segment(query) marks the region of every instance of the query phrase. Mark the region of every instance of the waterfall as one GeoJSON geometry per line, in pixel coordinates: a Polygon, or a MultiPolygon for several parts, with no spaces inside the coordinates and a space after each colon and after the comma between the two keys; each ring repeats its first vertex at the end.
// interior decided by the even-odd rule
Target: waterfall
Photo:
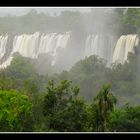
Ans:
{"type": "Polygon", "coordinates": [[[0,59],[4,56],[6,52],[6,49],[8,38],[7,34],[6,36],[0,36],[0,59]]]}
{"type": "Polygon", "coordinates": [[[67,32],[64,34],[50,33],[45,35],[45,34],[42,35],[40,39],[40,42],[37,53],[39,54],[42,53],[49,53],[52,57],[53,55],[54,59],[52,63],[53,66],[55,63],[59,47],[60,48],[66,48],[68,43],[68,41],[70,37],[70,33],[68,32],[67,32]]]}
{"type": "Polygon", "coordinates": [[[109,35],[89,35],[86,40],[85,47],[85,52],[84,56],[97,55],[100,57],[105,59],[105,61],[106,59],[108,63],[111,62],[113,54],[115,42],[115,38],[113,36],[109,35]]]}
{"type": "Polygon", "coordinates": [[[86,40],[85,47],[85,52],[84,56],[97,55],[101,58],[107,60],[108,64],[115,63],[113,62],[121,63],[125,63],[123,62],[127,61],[127,57],[129,52],[134,53],[134,46],[137,46],[138,44],[139,39],[138,39],[137,35],[130,34],[128,35],[122,35],[118,40],[115,46],[115,42],[116,42],[114,37],[110,35],[89,35],[86,40]]]}
{"type": "Polygon", "coordinates": [[[38,44],[39,38],[39,33],[37,32],[32,35],[28,35],[24,34],[19,36],[15,36],[13,43],[13,50],[11,54],[12,55],[16,52],[17,52],[23,56],[25,57],[36,58],[37,56],[35,52],[35,50],[38,44]]]}
{"type": "Polygon", "coordinates": [[[129,52],[134,53],[134,47],[138,45],[138,43],[139,39],[138,39],[137,35],[133,34],[135,35],[131,34],[133,35],[129,34],[131,35],[123,35],[119,38],[115,47],[115,48],[112,61],[114,64],[114,62],[121,63],[125,63],[123,62],[127,61],[127,57],[129,52]]]}
{"type": "MultiPolygon", "coordinates": [[[[33,34],[24,34],[17,36],[14,37],[13,43],[13,47],[11,52],[10,55],[7,60],[0,65],[0,68],[3,68],[9,66],[13,58],[13,54],[17,52],[21,55],[25,57],[33,58],[34,59],[38,57],[40,53],[46,53],[50,54],[53,58],[52,65],[54,65],[56,60],[57,52],[59,48],[66,48],[67,46],[68,41],[70,37],[70,32],[62,33],[64,34],[50,33],[42,34],[38,32],[37,32],[33,34]]],[[[2,58],[6,52],[6,45],[8,36],[0,36],[0,49],[1,55],[0,53],[0,58],[2,58]]]]}
{"type": "MultiPolygon", "coordinates": [[[[6,35],[4,36],[0,36],[0,62],[1,60],[0,68],[4,68],[8,66],[11,62],[13,58],[14,53],[18,52],[20,55],[34,59],[38,58],[40,54],[46,54],[52,58],[51,60],[51,64],[55,66],[59,62],[58,66],[61,62],[60,59],[65,59],[65,54],[68,54],[68,49],[66,49],[69,43],[71,32],[59,33],[43,33],[37,32],[33,34],[23,34],[15,36],[11,40],[12,44],[8,45],[8,41],[10,37],[10,36],[6,35]],[[12,48],[8,49],[10,45],[11,47],[12,48]]],[[[122,35],[117,41],[116,37],[114,37],[108,34],[91,34],[87,36],[84,46],[85,44],[84,53],[84,57],[92,55],[97,55],[102,58],[106,60],[108,65],[115,62],[122,63],[126,62],[127,61],[128,53],[130,52],[134,53],[134,46],[138,45],[139,40],[136,34],[122,35]]],[[[72,60],[75,61],[77,60],[72,60]]],[[[73,64],[75,63],[74,61],[73,64]]]]}

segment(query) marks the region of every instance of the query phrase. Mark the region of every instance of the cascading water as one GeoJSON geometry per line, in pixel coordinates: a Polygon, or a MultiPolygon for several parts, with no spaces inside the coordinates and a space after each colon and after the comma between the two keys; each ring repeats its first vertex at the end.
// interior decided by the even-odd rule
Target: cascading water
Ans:
{"type": "Polygon", "coordinates": [[[38,48],[37,51],[38,54],[37,55],[41,54],[39,53],[49,53],[52,57],[53,55],[54,61],[53,59],[52,65],[56,64],[55,63],[59,47],[60,48],[66,48],[68,43],[68,41],[70,37],[70,32],[67,32],[64,34],[50,33],[45,35],[45,34],[42,35],[40,39],[40,43],[38,48]]]}
{"type": "Polygon", "coordinates": [[[138,44],[139,39],[138,39],[137,35],[133,35],[129,34],[131,35],[122,35],[118,40],[116,45],[115,47],[115,42],[116,42],[114,37],[110,35],[89,35],[86,40],[85,51],[85,52],[84,56],[97,55],[102,58],[106,60],[107,60],[108,64],[114,63],[115,62],[119,63],[123,63],[128,60],[127,59],[128,53],[130,52],[134,53],[134,46],[137,46],[138,44]]]}
{"type": "Polygon", "coordinates": [[[6,52],[6,49],[8,38],[7,34],[6,36],[0,36],[0,59],[4,56],[6,52]]]}
{"type": "MultiPolygon", "coordinates": [[[[62,59],[66,59],[65,58],[65,52],[69,50],[67,50],[68,42],[70,39],[71,32],[61,33],[41,33],[37,32],[33,34],[25,34],[19,35],[14,37],[12,41],[12,47],[8,56],[5,54],[7,54],[8,46],[8,41],[9,37],[8,35],[2,36],[0,36],[0,57],[1,63],[0,68],[4,68],[8,66],[11,62],[13,58],[13,54],[17,52],[21,55],[25,57],[33,58],[34,59],[38,58],[40,54],[47,54],[52,57],[51,64],[54,65],[61,56],[61,60],[62,59]],[[62,55],[64,55],[64,57],[62,58],[62,55]],[[3,59],[1,58],[6,57],[3,59]]],[[[102,58],[106,60],[109,64],[116,62],[123,63],[127,60],[128,53],[130,52],[134,52],[134,46],[138,45],[138,43],[139,39],[138,39],[137,35],[122,35],[118,40],[116,44],[116,38],[108,34],[104,35],[102,34],[98,34],[96,35],[88,35],[86,39],[85,45],[84,56],[97,55],[102,58]]]]}
{"type": "Polygon", "coordinates": [[[115,62],[120,63],[124,63],[127,59],[128,54],[129,52],[134,53],[134,47],[138,45],[138,43],[139,39],[138,39],[137,35],[133,34],[135,35],[131,35],[132,34],[128,35],[123,35],[118,39],[114,52],[112,61],[113,63],[115,62]]]}
{"type": "Polygon", "coordinates": [[[97,55],[100,57],[105,59],[109,63],[111,62],[113,54],[115,43],[115,38],[113,36],[109,35],[89,35],[86,40],[85,48],[85,52],[84,56],[97,55]]]}
{"type": "Polygon", "coordinates": [[[35,50],[38,44],[39,40],[39,33],[37,33],[39,32],[35,33],[32,35],[28,35],[24,34],[19,36],[15,36],[13,43],[13,50],[11,54],[15,54],[13,53],[17,52],[23,56],[25,57],[36,58],[37,56],[35,52],[35,50]]]}
{"type": "MultiPolygon", "coordinates": [[[[42,34],[38,32],[35,33],[31,35],[23,34],[24,35],[15,36],[13,42],[13,48],[10,54],[10,55],[6,61],[0,65],[0,68],[3,68],[9,66],[13,58],[13,54],[16,52],[17,52],[23,56],[26,57],[33,58],[33,59],[38,57],[38,55],[42,53],[46,53],[50,54],[53,58],[52,65],[54,65],[55,64],[56,56],[58,48],[66,48],[67,46],[68,41],[70,37],[70,32],[67,32],[63,34],[52,33],[42,34]]],[[[0,59],[5,53],[7,40],[8,36],[4,37],[0,37],[0,48],[1,54],[0,59]]]]}

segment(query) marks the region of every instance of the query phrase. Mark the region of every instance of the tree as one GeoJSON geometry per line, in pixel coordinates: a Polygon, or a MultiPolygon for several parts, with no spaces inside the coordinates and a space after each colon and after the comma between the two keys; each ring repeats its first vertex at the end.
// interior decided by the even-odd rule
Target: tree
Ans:
{"type": "Polygon", "coordinates": [[[95,103],[93,103],[93,109],[94,109],[96,113],[95,114],[95,123],[94,123],[96,127],[96,131],[107,131],[107,119],[110,112],[113,111],[114,107],[114,104],[115,106],[117,100],[116,99],[114,95],[110,92],[110,85],[104,85],[97,95],[94,99],[95,103]]]}
{"type": "Polygon", "coordinates": [[[39,93],[39,86],[38,88],[39,84],[38,84],[36,79],[29,77],[31,78],[29,78],[25,80],[24,81],[24,88],[25,92],[29,95],[34,95],[39,93]],[[36,80],[36,81],[35,82],[35,80],[36,80]]]}
{"type": "Polygon", "coordinates": [[[131,106],[128,104],[127,104],[121,108],[116,109],[115,111],[110,114],[109,119],[110,130],[112,131],[123,132],[139,132],[140,130],[140,107],[139,105],[135,106],[131,106]]]}
{"type": "Polygon", "coordinates": [[[105,73],[107,69],[106,66],[106,64],[104,60],[95,55],[93,55],[81,60],[74,65],[71,69],[68,74],[67,73],[69,79],[70,79],[76,84],[78,83],[80,86],[81,95],[82,95],[87,98],[90,102],[92,98],[95,97],[95,96],[97,92],[100,88],[100,85],[107,82],[107,78],[105,77],[105,73]]]}
{"type": "Polygon", "coordinates": [[[1,69],[0,72],[0,90],[5,90],[14,89],[14,84],[15,80],[12,78],[6,75],[8,74],[5,72],[6,71],[1,69]]]}
{"type": "Polygon", "coordinates": [[[31,63],[31,59],[29,58],[24,57],[19,54],[20,53],[16,53],[15,52],[14,57],[11,63],[7,68],[6,70],[8,74],[12,77],[19,79],[28,78],[30,76],[32,76],[36,74],[33,64],[31,63]]]}
{"type": "Polygon", "coordinates": [[[32,91],[34,87],[34,92],[37,88],[34,86],[37,86],[37,83],[38,83],[41,81],[37,82],[39,79],[38,77],[39,77],[35,70],[35,69],[32,63],[32,60],[29,58],[24,57],[17,53],[15,53],[14,57],[10,65],[5,69],[2,71],[1,69],[0,75],[1,79],[5,79],[4,80],[0,85],[1,89],[5,87],[5,89],[17,89],[23,91],[23,87],[24,85],[27,90],[27,88],[29,89],[30,87],[30,90],[32,85],[32,91]],[[33,82],[30,81],[35,81],[33,82]]]}
{"type": "Polygon", "coordinates": [[[139,21],[140,15],[140,9],[138,8],[128,8],[125,13],[125,15],[124,13],[121,19],[122,20],[122,24],[121,22],[123,28],[121,29],[124,30],[124,33],[129,34],[139,33],[140,29],[140,19],[139,21]]]}
{"type": "Polygon", "coordinates": [[[4,90],[0,90],[0,131],[32,131],[31,120],[29,124],[29,122],[32,111],[32,105],[30,101],[29,100],[28,96],[22,94],[15,90],[10,90],[8,91],[4,90]]]}
{"type": "Polygon", "coordinates": [[[77,131],[75,132],[83,131],[85,130],[87,118],[86,110],[86,106],[84,100],[79,98],[78,99],[79,88],[76,86],[72,86],[70,81],[64,80],[62,81],[61,81],[59,85],[55,86],[54,83],[54,81],[49,81],[48,84],[47,89],[47,93],[44,100],[44,116],[46,116],[46,119],[47,131],[58,131],[62,132],[67,131],[77,131]]]}

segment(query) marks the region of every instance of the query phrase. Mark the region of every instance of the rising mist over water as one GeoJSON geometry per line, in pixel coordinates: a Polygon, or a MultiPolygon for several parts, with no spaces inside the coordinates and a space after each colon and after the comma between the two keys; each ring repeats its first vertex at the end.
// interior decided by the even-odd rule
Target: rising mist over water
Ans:
{"type": "Polygon", "coordinates": [[[37,131],[54,132],[92,132],[140,131],[140,69],[140,45],[139,41],[140,31],[140,8],[103,8],[99,7],[95,8],[75,8],[69,7],[55,8],[43,7],[9,8],[0,8],[0,108],[0,131],[29,132],[37,131]]]}
{"type": "MultiPolygon", "coordinates": [[[[0,58],[1,63],[0,67],[3,68],[7,67],[11,63],[14,53],[18,52],[21,56],[37,59],[40,54],[46,54],[49,58],[51,64],[56,70],[56,72],[71,68],[77,61],[91,55],[97,55],[105,60],[109,64],[116,61],[123,62],[127,59],[128,52],[132,52],[135,45],[136,37],[132,35],[125,41],[117,41],[119,38],[123,38],[119,34],[118,26],[119,22],[118,20],[118,16],[113,8],[83,8],[75,10],[67,8],[66,10],[62,9],[56,9],[61,11],[60,15],[50,16],[45,13],[45,8],[42,9],[43,13],[38,13],[39,9],[33,8],[29,12],[24,15],[18,17],[14,16],[2,18],[5,23],[6,18],[9,20],[10,30],[6,33],[7,27],[5,27],[5,30],[1,31],[0,46],[1,54],[0,58]],[[129,46],[130,49],[125,49],[125,44],[129,46]],[[14,26],[14,22],[16,22],[17,26],[14,26]],[[84,10],[87,12],[80,12],[84,10]]],[[[46,8],[46,12],[47,11],[51,12],[51,8],[46,8]]],[[[43,65],[40,61],[39,65],[43,65]]],[[[26,8],[26,11],[31,9],[26,8]]],[[[52,13],[54,10],[52,8],[52,13]]],[[[16,9],[19,10],[23,9],[16,9]]]]}

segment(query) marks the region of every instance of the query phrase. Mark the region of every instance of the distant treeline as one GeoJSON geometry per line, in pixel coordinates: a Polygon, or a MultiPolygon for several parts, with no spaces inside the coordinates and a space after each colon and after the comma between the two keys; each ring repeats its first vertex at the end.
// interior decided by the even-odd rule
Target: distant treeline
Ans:
{"type": "Polygon", "coordinates": [[[39,13],[34,9],[33,9],[26,14],[21,16],[12,16],[0,17],[0,34],[17,34],[15,35],[26,33],[33,33],[37,31],[44,32],[59,32],[72,31],[80,36],[82,32],[83,33],[105,33],[109,32],[113,34],[121,34],[131,32],[136,32],[136,28],[138,28],[138,23],[139,18],[134,18],[135,16],[139,16],[139,10],[137,9],[131,9],[127,10],[126,14],[123,14],[126,9],[127,8],[122,8],[109,10],[101,8],[100,9],[94,8],[90,12],[86,13],[82,13],[77,11],[64,11],[59,15],[51,15],[43,13],[39,13]],[[136,15],[132,16],[133,10],[136,15]]]}

